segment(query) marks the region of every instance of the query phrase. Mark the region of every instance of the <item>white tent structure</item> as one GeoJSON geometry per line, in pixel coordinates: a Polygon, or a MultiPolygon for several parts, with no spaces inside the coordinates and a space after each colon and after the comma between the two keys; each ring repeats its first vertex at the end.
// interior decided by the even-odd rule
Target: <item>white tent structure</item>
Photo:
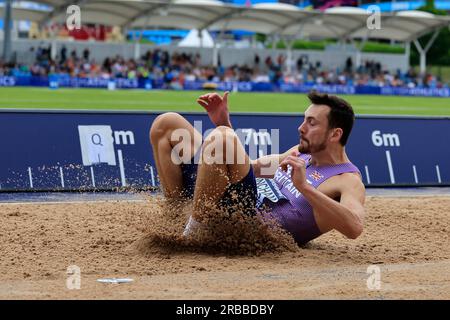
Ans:
{"type": "MultiPolygon", "coordinates": [[[[332,38],[340,40],[360,39],[364,42],[368,39],[382,39],[403,42],[408,50],[411,42],[415,44],[421,55],[421,72],[425,71],[426,53],[437,36],[440,29],[450,25],[450,18],[417,11],[403,11],[379,14],[380,20],[380,28],[370,28],[368,22],[374,14],[359,8],[336,7],[324,12],[300,9],[293,5],[278,3],[262,3],[248,7],[231,5],[215,0],[163,0],[157,1],[138,0],[35,0],[35,2],[50,6],[51,10],[34,10],[12,7],[12,19],[23,19],[37,22],[41,25],[54,21],[64,23],[67,16],[66,10],[69,5],[78,5],[81,10],[81,22],[120,26],[125,29],[164,28],[207,30],[215,31],[246,30],[284,38],[291,44],[293,39],[306,38],[332,38]],[[423,49],[417,40],[420,36],[434,31],[434,37],[423,49]]],[[[4,8],[0,7],[0,15],[4,15],[4,8]]]]}
{"type": "Polygon", "coordinates": [[[210,48],[214,47],[214,42],[211,36],[208,31],[204,29],[199,32],[199,30],[193,28],[183,40],[178,43],[178,46],[183,47],[201,47],[210,48]]]}

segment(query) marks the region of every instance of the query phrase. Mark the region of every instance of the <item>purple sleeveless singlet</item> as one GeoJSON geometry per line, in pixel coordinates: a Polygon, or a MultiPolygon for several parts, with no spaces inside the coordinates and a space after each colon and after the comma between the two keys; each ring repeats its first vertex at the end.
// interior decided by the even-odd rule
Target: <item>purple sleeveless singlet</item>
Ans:
{"type": "MultiPolygon", "coordinates": [[[[279,168],[272,179],[257,178],[258,194],[257,206],[260,207],[264,204],[269,208],[269,216],[275,218],[282,227],[292,235],[297,243],[302,245],[321,235],[321,233],[316,223],[312,206],[308,203],[306,199],[293,185],[291,178],[291,167],[286,173],[279,168]]],[[[323,166],[315,166],[310,163],[311,156],[307,154],[302,154],[298,156],[306,161],[306,176],[307,182],[316,188],[330,177],[344,173],[356,172],[360,173],[357,167],[351,163],[323,166]]]]}

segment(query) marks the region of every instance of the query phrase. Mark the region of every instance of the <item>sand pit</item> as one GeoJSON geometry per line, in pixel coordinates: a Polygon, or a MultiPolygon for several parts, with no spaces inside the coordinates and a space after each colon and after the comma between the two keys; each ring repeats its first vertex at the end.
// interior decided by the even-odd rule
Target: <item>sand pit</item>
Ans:
{"type": "Polygon", "coordinates": [[[0,204],[0,269],[0,299],[317,299],[339,298],[365,299],[450,299],[450,197],[385,198],[381,197],[367,197],[366,208],[368,215],[363,235],[356,240],[349,240],[334,231],[323,236],[303,248],[262,251],[255,255],[231,255],[224,252],[213,253],[194,249],[167,250],[157,247],[146,249],[145,235],[148,224],[148,215],[155,211],[155,200],[133,202],[125,201],[114,201],[83,203],[0,204]],[[81,269],[81,289],[71,291],[66,287],[67,269],[72,264],[81,269]],[[367,284],[369,264],[380,267],[380,289],[369,290],[367,284]],[[103,284],[95,280],[108,277],[125,277],[135,279],[131,284],[103,284]]]}

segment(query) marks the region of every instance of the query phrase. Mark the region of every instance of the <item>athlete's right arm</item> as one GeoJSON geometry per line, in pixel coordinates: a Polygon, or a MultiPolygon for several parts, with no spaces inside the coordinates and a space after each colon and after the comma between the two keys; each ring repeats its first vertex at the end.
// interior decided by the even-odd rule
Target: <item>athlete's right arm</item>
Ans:
{"type": "Polygon", "coordinates": [[[209,93],[201,96],[197,99],[197,103],[204,107],[207,112],[210,119],[216,126],[224,126],[232,128],[228,106],[228,97],[229,93],[227,90],[222,97],[216,93],[209,93]]]}
{"type": "Polygon", "coordinates": [[[281,154],[275,154],[267,155],[251,161],[251,165],[252,165],[255,177],[266,178],[273,178],[277,169],[278,169],[280,163],[288,156],[293,152],[298,150],[298,145],[296,145],[291,148],[285,152],[281,154]]]}

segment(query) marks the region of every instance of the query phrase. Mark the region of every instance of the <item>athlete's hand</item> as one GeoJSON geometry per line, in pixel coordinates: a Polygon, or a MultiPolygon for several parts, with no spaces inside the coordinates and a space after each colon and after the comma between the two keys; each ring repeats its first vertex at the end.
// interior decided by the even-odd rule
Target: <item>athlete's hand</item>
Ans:
{"type": "Polygon", "coordinates": [[[304,160],[298,157],[299,151],[293,151],[290,155],[285,158],[280,164],[281,169],[286,172],[288,171],[288,166],[292,167],[291,172],[291,179],[294,185],[300,192],[309,186],[306,180],[306,164],[304,160]]]}
{"type": "Polygon", "coordinates": [[[226,126],[231,128],[231,125],[228,108],[228,97],[229,93],[227,90],[222,97],[216,93],[209,93],[201,96],[196,100],[201,106],[205,108],[211,121],[217,126],[226,126]]]}

